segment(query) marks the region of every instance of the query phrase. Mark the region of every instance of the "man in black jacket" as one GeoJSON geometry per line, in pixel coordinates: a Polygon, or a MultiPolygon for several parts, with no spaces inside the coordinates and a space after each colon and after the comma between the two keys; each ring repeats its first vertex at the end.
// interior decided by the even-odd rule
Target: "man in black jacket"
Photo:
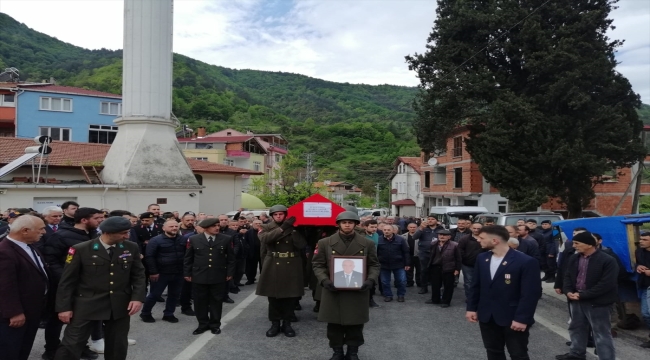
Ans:
{"type": "Polygon", "coordinates": [[[529,236],[533,238],[537,242],[540,255],[540,269],[545,270],[547,269],[546,258],[547,255],[546,250],[546,243],[544,235],[543,237],[542,231],[537,225],[537,221],[534,219],[527,219],[526,224],[529,230],[529,236]]]}
{"type": "MultiPolygon", "coordinates": [[[[103,212],[98,209],[84,207],[75,210],[75,223],[74,227],[65,222],[60,223],[60,227],[48,238],[46,243],[41,248],[51,273],[51,287],[47,297],[52,300],[48,302],[48,321],[45,330],[45,354],[43,354],[43,359],[49,359],[53,358],[60,343],[60,336],[63,325],[54,309],[54,301],[58,284],[62,275],[69,249],[74,245],[93,239],[97,237],[97,228],[104,218],[103,212]]],[[[86,349],[82,355],[83,359],[92,358],[97,358],[97,355],[86,349]]],[[[99,340],[97,334],[94,334],[95,340],[99,340]]]]}
{"type": "Polygon", "coordinates": [[[163,226],[163,234],[158,235],[149,240],[145,257],[144,262],[149,274],[149,279],[151,283],[151,289],[144,303],[140,316],[143,321],[149,323],[156,322],[151,313],[151,311],[158,299],[167,287],[168,294],[162,320],[172,323],[177,323],[179,320],[173,315],[180,295],[184,280],[183,273],[183,264],[186,246],[182,236],[179,232],[179,224],[173,219],[167,221],[163,226]]]}
{"type": "MultiPolygon", "coordinates": [[[[418,232],[414,236],[417,240],[419,237],[418,246],[418,256],[420,260],[420,266],[422,270],[426,269],[430,259],[431,253],[431,244],[437,237],[438,232],[445,229],[440,225],[439,225],[435,214],[429,214],[427,220],[424,224],[425,226],[420,228],[418,232]]],[[[421,288],[418,292],[418,294],[426,294],[428,291],[428,286],[430,281],[429,277],[430,273],[427,271],[422,271],[421,284],[421,288]]]]}
{"type": "Polygon", "coordinates": [[[556,356],[557,360],[582,360],[586,358],[586,351],[590,326],[593,331],[596,349],[600,360],[615,360],[615,351],[611,331],[610,310],[611,306],[617,299],[617,281],[619,269],[615,259],[598,248],[597,240],[590,232],[586,231],[575,235],[572,243],[576,253],[568,259],[564,278],[563,291],[570,302],[571,320],[569,327],[569,332],[571,339],[570,353],[556,356]]]}
{"type": "Polygon", "coordinates": [[[556,278],[557,264],[557,260],[558,248],[556,244],[554,239],[553,234],[552,224],[550,220],[545,220],[541,222],[542,229],[540,232],[544,239],[545,247],[545,254],[544,258],[546,262],[545,274],[542,280],[548,283],[554,283],[556,278]]]}
{"type": "Polygon", "coordinates": [[[409,254],[412,260],[411,261],[412,265],[406,273],[407,280],[406,287],[411,287],[415,284],[420,288],[420,283],[421,271],[419,257],[414,254],[416,237],[415,234],[417,233],[418,227],[415,222],[412,222],[407,225],[407,232],[403,235],[406,237],[409,248],[409,254]]]}
{"type": "Polygon", "coordinates": [[[465,299],[469,298],[469,294],[474,268],[478,254],[487,251],[482,248],[479,241],[480,240],[479,235],[483,225],[479,223],[473,223],[470,228],[472,234],[461,238],[458,243],[458,248],[460,251],[462,262],[462,272],[464,280],[465,299]]]}
{"type": "Polygon", "coordinates": [[[76,222],[75,219],[75,214],[78,208],[79,208],[79,204],[77,202],[73,201],[65,201],[61,206],[61,207],[63,211],[63,215],[62,222],[66,223],[71,226],[74,226],[76,222]]]}
{"type": "Polygon", "coordinates": [[[459,275],[462,263],[461,256],[457,242],[450,241],[451,235],[450,231],[446,230],[442,230],[438,232],[438,240],[433,241],[430,261],[426,270],[431,272],[430,278],[432,285],[432,299],[425,302],[428,304],[439,304],[443,308],[449,307],[453,295],[454,285],[454,277],[459,275]],[[440,288],[443,287],[444,291],[441,299],[440,288]]]}
{"type": "Polygon", "coordinates": [[[249,250],[246,260],[246,274],[247,280],[246,285],[251,285],[255,283],[258,270],[261,271],[260,247],[261,245],[258,235],[258,233],[263,222],[257,219],[253,221],[251,230],[246,232],[243,240],[248,244],[249,250]]]}

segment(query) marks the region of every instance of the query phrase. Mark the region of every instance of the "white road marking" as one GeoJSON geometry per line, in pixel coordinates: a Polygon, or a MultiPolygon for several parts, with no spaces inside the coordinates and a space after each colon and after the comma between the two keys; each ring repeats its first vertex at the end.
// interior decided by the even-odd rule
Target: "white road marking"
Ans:
{"type": "MultiPolygon", "coordinates": [[[[562,337],[568,341],[571,340],[567,329],[561,327],[556,325],[550,321],[543,317],[537,314],[535,314],[534,318],[536,323],[538,323],[553,332],[562,337]]],[[[587,348],[587,352],[595,356],[593,348],[587,348]]],[[[617,356],[617,360],[622,360],[621,358],[617,356]]],[[[568,353],[568,346],[566,351],[568,353]]]]}
{"type": "MultiPolygon", "coordinates": [[[[215,335],[208,331],[201,335],[180,353],[172,360],[189,360],[201,350],[215,335]]],[[[258,297],[257,296],[254,291],[239,304],[222,317],[221,322],[221,329],[227,326],[228,322],[233,320],[258,297]]]]}

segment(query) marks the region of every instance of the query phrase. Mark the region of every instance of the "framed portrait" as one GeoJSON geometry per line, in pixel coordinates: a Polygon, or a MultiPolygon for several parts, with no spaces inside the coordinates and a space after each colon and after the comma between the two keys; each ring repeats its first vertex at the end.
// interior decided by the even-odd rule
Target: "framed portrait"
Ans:
{"type": "Polygon", "coordinates": [[[330,266],[330,279],[335,287],[340,290],[359,290],[362,286],[367,277],[366,268],[366,257],[362,256],[332,256],[330,266]]]}

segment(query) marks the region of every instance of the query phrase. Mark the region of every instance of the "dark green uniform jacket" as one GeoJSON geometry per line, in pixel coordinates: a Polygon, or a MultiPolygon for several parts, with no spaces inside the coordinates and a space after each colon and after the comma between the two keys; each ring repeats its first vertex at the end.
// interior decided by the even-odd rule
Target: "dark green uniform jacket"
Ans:
{"type": "Polygon", "coordinates": [[[73,311],[73,317],[88,320],[103,320],[116,319],[128,316],[128,304],[132,301],[144,302],[146,294],[144,268],[140,258],[139,245],[128,240],[115,245],[112,262],[107,251],[97,238],[73,246],[69,250],[62,276],[58,288],[56,300],[56,312],[73,311]]]}
{"type": "Polygon", "coordinates": [[[191,277],[193,283],[202,284],[211,284],[226,283],[226,277],[231,277],[234,275],[236,263],[234,252],[232,245],[232,237],[224,234],[216,234],[211,246],[204,234],[199,234],[189,237],[184,260],[184,277],[191,277]]]}
{"type": "MultiPolygon", "coordinates": [[[[315,275],[321,287],[323,280],[330,278],[330,265],[332,256],[366,256],[366,270],[367,278],[377,283],[380,269],[374,242],[362,235],[356,233],[353,239],[347,247],[337,232],[330,237],[321,239],[318,244],[318,252],[314,256],[312,260],[315,275]]],[[[321,304],[318,316],[319,321],[344,325],[356,325],[363,324],[369,321],[369,288],[363,291],[355,290],[342,290],[335,292],[323,289],[321,296],[321,304]]]]}
{"type": "Polygon", "coordinates": [[[257,295],[277,298],[284,298],[299,297],[304,295],[303,262],[300,253],[306,246],[306,242],[303,236],[299,232],[294,229],[283,232],[281,228],[274,222],[261,226],[261,231],[259,237],[261,244],[261,249],[262,269],[256,292],[257,295]]]}

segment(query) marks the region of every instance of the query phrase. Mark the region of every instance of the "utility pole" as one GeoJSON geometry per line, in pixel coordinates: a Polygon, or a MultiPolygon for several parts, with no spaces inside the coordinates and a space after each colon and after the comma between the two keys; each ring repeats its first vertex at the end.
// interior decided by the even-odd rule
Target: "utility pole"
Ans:
{"type": "Polygon", "coordinates": [[[311,185],[312,181],[313,163],[312,153],[307,153],[306,156],[307,163],[306,182],[310,183],[311,185]]]}
{"type": "Polygon", "coordinates": [[[377,182],[375,187],[376,189],[375,203],[377,208],[379,208],[379,198],[380,184],[378,183],[377,182]]]}

